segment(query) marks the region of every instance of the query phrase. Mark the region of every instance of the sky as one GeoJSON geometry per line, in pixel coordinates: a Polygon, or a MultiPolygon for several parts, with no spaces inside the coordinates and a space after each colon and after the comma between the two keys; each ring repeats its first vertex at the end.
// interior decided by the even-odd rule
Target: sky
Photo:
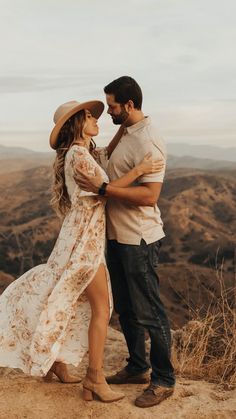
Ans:
{"type": "MultiPolygon", "coordinates": [[[[235,52],[236,38],[236,0],[71,0],[0,0],[0,41],[1,55],[0,78],[0,144],[11,146],[21,146],[43,151],[49,150],[48,140],[53,124],[53,113],[59,105],[69,100],[85,101],[95,99],[106,101],[102,87],[121,75],[129,75],[135,78],[142,88],[144,97],[143,110],[146,115],[150,115],[167,142],[184,142],[190,144],[208,144],[226,147],[236,146],[236,56],[235,52]]],[[[100,133],[96,140],[97,144],[106,145],[116,129],[105,111],[100,120],[100,133]]]]}

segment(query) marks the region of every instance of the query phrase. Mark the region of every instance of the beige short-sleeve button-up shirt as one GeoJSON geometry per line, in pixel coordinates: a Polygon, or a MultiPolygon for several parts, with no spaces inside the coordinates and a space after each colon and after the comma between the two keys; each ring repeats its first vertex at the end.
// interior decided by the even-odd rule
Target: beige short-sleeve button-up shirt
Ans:
{"type": "MultiPolygon", "coordinates": [[[[165,236],[160,211],[156,203],[155,207],[141,206],[136,206],[117,199],[109,198],[106,205],[107,217],[107,236],[109,240],[116,240],[120,243],[138,245],[143,238],[148,244],[160,239],[165,236]]],[[[152,156],[156,158],[163,158],[166,162],[166,147],[157,130],[152,123],[150,117],[145,117],[144,119],[126,129],[124,134],[110,158],[108,165],[107,172],[110,180],[114,180],[122,176],[140,162],[148,152],[152,151],[152,156]]],[[[139,178],[133,185],[138,185],[148,182],[163,182],[165,171],[165,166],[161,172],[145,175],[139,178]]]]}

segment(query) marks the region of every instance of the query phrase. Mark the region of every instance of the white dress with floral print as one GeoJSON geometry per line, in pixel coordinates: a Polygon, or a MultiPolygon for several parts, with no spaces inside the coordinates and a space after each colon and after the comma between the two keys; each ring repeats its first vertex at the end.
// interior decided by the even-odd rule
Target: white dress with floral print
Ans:
{"type": "MultiPolygon", "coordinates": [[[[72,205],[63,222],[58,238],[51,254],[46,264],[38,265],[25,273],[11,284],[0,297],[0,366],[19,368],[29,375],[42,376],[46,374],[55,360],[77,366],[88,348],[88,329],[90,318],[90,307],[85,295],[84,290],[93,279],[101,262],[106,266],[104,254],[105,242],[105,200],[93,194],[81,190],[74,180],[75,165],[79,166],[91,174],[95,174],[95,169],[99,168],[105,181],[108,181],[107,175],[93,158],[85,147],[73,145],[67,153],[65,161],[65,172],[66,184],[72,205]]],[[[106,272],[110,305],[110,315],[112,311],[112,298],[109,275],[106,267],[106,272]]],[[[105,155],[102,150],[96,155],[100,164],[104,163],[105,155]]]]}

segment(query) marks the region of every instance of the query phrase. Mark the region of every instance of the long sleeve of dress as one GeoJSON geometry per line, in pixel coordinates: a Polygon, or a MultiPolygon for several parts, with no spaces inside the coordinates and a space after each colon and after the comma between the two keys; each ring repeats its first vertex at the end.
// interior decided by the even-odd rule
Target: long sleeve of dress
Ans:
{"type": "Polygon", "coordinates": [[[86,196],[92,196],[97,195],[92,192],[89,192],[81,190],[76,182],[76,171],[79,169],[84,173],[91,176],[95,176],[97,168],[99,170],[103,178],[104,182],[108,182],[108,178],[105,172],[90,153],[87,148],[78,145],[74,145],[69,152],[68,158],[68,162],[66,172],[66,185],[71,197],[75,187],[79,193],[79,197],[86,196]]]}
{"type": "Polygon", "coordinates": [[[76,169],[82,170],[85,174],[91,175],[95,175],[95,170],[98,166],[97,163],[86,148],[81,146],[74,146],[73,149],[73,153],[70,160],[70,164],[74,174],[76,173],[76,169]]]}

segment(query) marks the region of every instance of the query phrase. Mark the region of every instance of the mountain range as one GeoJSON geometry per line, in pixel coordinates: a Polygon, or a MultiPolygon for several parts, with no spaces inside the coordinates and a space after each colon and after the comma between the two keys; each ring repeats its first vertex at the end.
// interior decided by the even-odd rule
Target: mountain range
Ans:
{"type": "MultiPolygon", "coordinates": [[[[188,146],[184,144],[169,144],[168,149],[169,151],[167,163],[167,170],[182,168],[192,168],[206,170],[223,170],[227,169],[236,170],[236,149],[223,149],[211,146],[212,154],[208,157],[209,153],[205,152],[205,146],[188,146]],[[222,154],[218,161],[215,157],[220,156],[221,151],[222,154]],[[184,154],[186,150],[190,154],[184,154]]],[[[10,172],[29,169],[36,167],[47,165],[51,165],[55,156],[55,152],[51,151],[47,152],[37,152],[28,149],[17,147],[8,147],[0,145],[0,173],[10,172]]]]}
{"type": "MultiPolygon", "coordinates": [[[[192,311],[203,310],[212,299],[220,293],[220,285],[218,279],[219,272],[223,273],[224,280],[227,288],[235,286],[234,281],[236,236],[236,181],[235,170],[204,170],[183,168],[168,170],[159,203],[165,227],[166,237],[163,241],[160,257],[160,276],[162,295],[170,314],[172,325],[179,326],[187,321],[191,316],[192,311]]],[[[30,268],[46,261],[54,245],[61,224],[49,205],[51,193],[52,171],[47,165],[27,169],[2,173],[0,180],[0,193],[1,197],[0,206],[0,265],[2,289],[14,279],[30,268]]],[[[4,159],[6,163],[10,164],[8,159],[4,159]]]]}
{"type": "Polygon", "coordinates": [[[203,159],[220,160],[227,161],[236,162],[236,138],[235,141],[235,147],[219,147],[207,144],[205,145],[201,144],[197,145],[193,145],[182,143],[169,143],[167,144],[169,154],[179,157],[187,156],[191,156],[197,158],[203,159]]]}

